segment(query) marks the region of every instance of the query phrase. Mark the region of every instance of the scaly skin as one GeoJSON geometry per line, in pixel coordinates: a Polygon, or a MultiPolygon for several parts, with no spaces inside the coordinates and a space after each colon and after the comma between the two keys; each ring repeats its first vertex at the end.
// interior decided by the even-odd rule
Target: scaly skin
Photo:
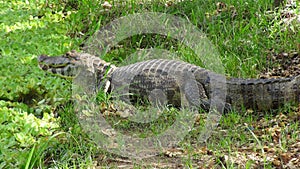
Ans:
{"type": "MultiPolygon", "coordinates": [[[[270,79],[253,79],[227,78],[224,82],[225,77],[191,64],[180,61],[158,59],[141,62],[122,67],[118,67],[106,62],[95,56],[89,54],[72,51],[64,55],[59,57],[40,56],[38,59],[40,68],[47,71],[65,76],[76,76],[75,69],[81,66],[90,73],[95,75],[96,79],[95,88],[104,88],[105,92],[123,92],[132,93],[146,99],[152,99],[156,97],[166,98],[168,102],[176,106],[180,106],[181,100],[180,91],[185,93],[187,100],[191,103],[195,105],[199,104],[202,108],[208,108],[211,101],[212,95],[220,94],[221,98],[226,95],[226,104],[239,109],[243,107],[248,109],[267,110],[277,108],[287,102],[300,102],[300,76],[290,78],[270,79]],[[220,87],[214,88],[211,84],[214,77],[220,81],[220,87]]],[[[120,98],[126,100],[138,99],[134,96],[125,96],[120,98]]]]}

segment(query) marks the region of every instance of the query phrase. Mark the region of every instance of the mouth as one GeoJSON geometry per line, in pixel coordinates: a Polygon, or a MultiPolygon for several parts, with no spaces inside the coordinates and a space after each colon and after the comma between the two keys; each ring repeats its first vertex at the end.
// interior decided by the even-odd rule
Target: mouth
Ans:
{"type": "Polygon", "coordinates": [[[39,63],[39,67],[43,70],[56,69],[61,69],[66,67],[70,64],[54,64],[50,65],[42,63],[39,63]]]}
{"type": "Polygon", "coordinates": [[[46,56],[47,55],[42,55],[38,57],[38,65],[42,70],[50,72],[54,74],[60,75],[64,77],[71,77],[76,76],[77,63],[76,58],[70,57],[69,57],[66,55],[54,57],[46,56]]]}
{"type": "Polygon", "coordinates": [[[61,56],[55,57],[51,57],[43,55],[42,55],[38,57],[38,64],[39,66],[42,70],[55,69],[63,68],[69,65],[73,65],[75,63],[73,63],[74,61],[69,58],[68,58],[61,56]]]}

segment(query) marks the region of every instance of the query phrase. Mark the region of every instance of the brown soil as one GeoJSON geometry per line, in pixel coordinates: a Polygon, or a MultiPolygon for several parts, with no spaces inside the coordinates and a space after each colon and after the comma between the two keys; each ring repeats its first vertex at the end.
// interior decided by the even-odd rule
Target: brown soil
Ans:
{"type": "Polygon", "coordinates": [[[259,77],[262,78],[272,78],[287,77],[291,77],[300,75],[300,56],[299,52],[291,52],[289,53],[284,52],[277,54],[273,54],[273,55],[267,58],[267,68],[261,73],[259,77]]]}

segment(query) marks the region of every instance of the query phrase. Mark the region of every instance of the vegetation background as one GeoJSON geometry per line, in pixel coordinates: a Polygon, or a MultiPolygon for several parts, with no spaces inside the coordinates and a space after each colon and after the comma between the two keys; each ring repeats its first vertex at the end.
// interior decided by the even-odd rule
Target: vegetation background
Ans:
{"type": "MultiPolygon", "coordinates": [[[[37,65],[37,56],[44,54],[53,56],[60,55],[71,50],[76,50],[80,51],[86,40],[100,28],[114,19],[133,13],[150,11],[155,12],[163,12],[186,18],[193,24],[203,31],[220,52],[227,76],[249,78],[254,78],[276,76],[289,76],[299,72],[292,70],[286,74],[277,71],[295,63],[299,68],[300,32],[299,2],[290,0],[281,4],[270,0],[215,0],[157,1],[127,0],[121,1],[83,0],[79,1],[71,0],[0,0],[0,77],[0,168],[105,168],[109,167],[152,168],[173,168],[177,167],[190,168],[300,168],[300,109],[294,105],[287,105],[281,109],[267,112],[258,112],[251,110],[246,110],[242,112],[233,112],[223,117],[217,130],[205,145],[196,146],[192,139],[198,133],[194,129],[186,140],[176,148],[164,151],[158,156],[141,161],[132,160],[113,155],[98,148],[94,142],[85,135],[74,116],[71,98],[71,81],[41,71],[37,65]],[[296,63],[288,62],[296,59],[296,63]]],[[[120,42],[121,47],[108,53],[103,58],[116,64],[121,64],[129,54],[137,50],[152,47],[158,47],[178,52],[183,60],[196,64],[201,65],[194,57],[192,52],[177,42],[162,36],[154,35],[137,35],[120,42]]],[[[120,123],[119,129],[128,130],[141,130],[138,125],[133,125],[124,119],[117,118],[110,121],[114,123],[120,123]]],[[[155,133],[165,127],[166,123],[162,120],[150,125],[144,136],[151,132],[155,133]]],[[[102,106],[110,107],[106,103],[102,106]]]]}

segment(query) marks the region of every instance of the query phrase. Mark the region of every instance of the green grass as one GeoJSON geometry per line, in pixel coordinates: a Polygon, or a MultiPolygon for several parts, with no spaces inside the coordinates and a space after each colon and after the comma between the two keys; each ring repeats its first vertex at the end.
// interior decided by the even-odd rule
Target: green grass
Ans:
{"type": "MultiPolygon", "coordinates": [[[[205,145],[197,143],[197,136],[202,126],[197,122],[192,130],[179,145],[186,153],[181,157],[168,157],[163,153],[156,157],[140,161],[129,160],[131,163],[98,147],[96,143],[90,138],[80,126],[76,117],[71,96],[71,81],[41,71],[37,65],[37,56],[44,54],[56,56],[74,49],[79,51],[86,40],[102,27],[114,19],[130,14],[146,12],[162,12],[186,18],[194,25],[198,27],[218,49],[226,74],[232,77],[257,77],[260,72],[273,65],[266,65],[266,59],[274,53],[286,52],[299,50],[299,26],[295,23],[285,27],[280,16],[281,7],[277,11],[273,9],[271,0],[263,1],[241,1],[223,0],[227,8],[220,8],[221,12],[217,13],[217,0],[201,0],[192,2],[186,1],[166,7],[165,2],[159,1],[146,2],[142,4],[133,0],[107,11],[103,9],[101,0],[84,0],[80,1],[70,0],[36,1],[31,0],[12,0],[8,1],[0,1],[0,45],[0,109],[0,168],[88,168],[96,164],[102,167],[116,167],[120,165],[127,165],[136,168],[149,168],[165,164],[179,163],[186,167],[196,168],[195,164],[208,168],[216,167],[235,168],[240,164],[237,157],[242,156],[246,168],[250,168],[254,165],[269,168],[277,167],[275,160],[266,160],[266,157],[280,159],[281,155],[290,151],[295,143],[299,142],[299,110],[289,105],[275,112],[266,112],[263,117],[250,111],[232,112],[222,117],[220,124],[205,145]],[[248,156],[257,154],[263,160],[258,163],[248,156]],[[213,159],[214,163],[210,163],[206,158],[213,159]]],[[[118,46],[107,53],[103,58],[118,65],[124,65],[137,61],[125,59],[130,55],[142,49],[149,48],[165,49],[176,54],[181,59],[191,63],[206,67],[192,50],[172,38],[160,35],[148,34],[132,36],[121,41],[118,46]]],[[[161,133],[171,125],[179,113],[172,109],[156,120],[148,124],[135,123],[115,115],[107,117],[107,121],[125,134],[134,134],[145,137],[161,133]]],[[[109,96],[98,94],[98,101],[110,105],[109,96]]],[[[201,116],[199,122],[205,122],[205,116],[201,116]]]]}

